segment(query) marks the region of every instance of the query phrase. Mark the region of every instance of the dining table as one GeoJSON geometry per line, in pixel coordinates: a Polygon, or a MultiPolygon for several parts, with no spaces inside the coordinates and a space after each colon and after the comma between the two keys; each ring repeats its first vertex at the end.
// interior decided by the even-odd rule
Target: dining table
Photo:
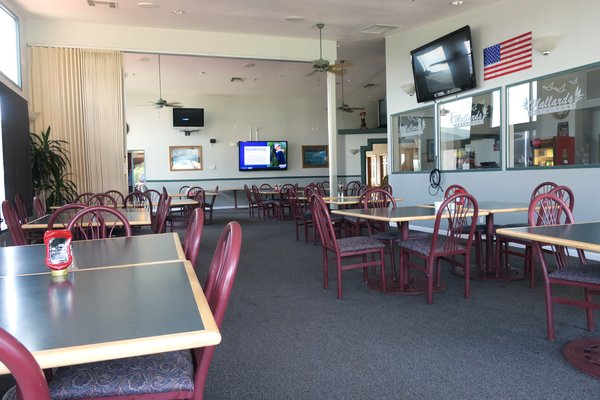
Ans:
{"type": "MultiPolygon", "coordinates": [[[[126,217],[131,226],[147,226],[151,225],[151,215],[149,209],[139,208],[126,208],[117,210],[126,217]]],[[[22,229],[27,230],[45,230],[48,228],[48,224],[51,214],[47,214],[43,216],[21,225],[22,229]]],[[[106,218],[106,223],[114,223],[118,226],[122,223],[113,216],[107,213],[106,218]]],[[[55,222],[52,228],[55,229],[61,229],[65,228],[65,221],[59,218],[55,222]]],[[[78,210],[73,210],[66,213],[69,217],[69,220],[78,210]]]]}
{"type": "MultiPolygon", "coordinates": [[[[409,237],[409,223],[413,221],[431,221],[436,219],[437,215],[437,211],[432,207],[416,205],[417,206],[403,206],[384,208],[371,208],[337,209],[331,210],[331,214],[383,222],[399,224],[398,229],[400,230],[402,240],[407,240],[409,237]]],[[[388,293],[405,295],[425,294],[427,290],[425,279],[410,279],[405,288],[400,287],[396,282],[386,288],[388,293]]],[[[433,287],[434,293],[445,289],[445,285],[441,280],[438,285],[433,287]]],[[[379,286],[378,282],[374,282],[369,281],[369,285],[375,288],[379,286]]],[[[480,210],[478,216],[486,216],[488,212],[480,210]]]]}
{"type": "MultiPolygon", "coordinates": [[[[13,335],[29,349],[42,368],[49,368],[215,345],[220,343],[221,336],[192,265],[185,258],[179,239],[174,233],[72,242],[73,263],[64,277],[54,277],[44,263],[45,245],[16,246],[0,248],[0,327],[13,335]]],[[[9,372],[0,362],[0,375],[9,372]]]]}
{"type": "MultiPolygon", "coordinates": [[[[542,245],[549,245],[564,246],[591,252],[600,253],[600,221],[544,226],[532,226],[498,229],[496,233],[514,238],[532,241],[534,249],[534,256],[538,261],[542,254],[542,245]]],[[[575,340],[568,343],[563,347],[563,354],[566,360],[574,367],[589,375],[600,378],[600,337],[589,337],[575,340]]]]}

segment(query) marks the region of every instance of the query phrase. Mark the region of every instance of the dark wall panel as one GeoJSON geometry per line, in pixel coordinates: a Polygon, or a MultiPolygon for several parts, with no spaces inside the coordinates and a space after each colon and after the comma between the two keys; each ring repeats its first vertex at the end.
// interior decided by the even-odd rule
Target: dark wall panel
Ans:
{"type": "Polygon", "coordinates": [[[30,157],[30,146],[29,131],[28,108],[27,101],[20,96],[7,86],[0,82],[0,103],[2,139],[5,178],[5,182],[6,198],[13,201],[16,193],[21,193],[27,204],[28,211],[31,211],[31,206],[33,194],[31,174],[30,157]]]}

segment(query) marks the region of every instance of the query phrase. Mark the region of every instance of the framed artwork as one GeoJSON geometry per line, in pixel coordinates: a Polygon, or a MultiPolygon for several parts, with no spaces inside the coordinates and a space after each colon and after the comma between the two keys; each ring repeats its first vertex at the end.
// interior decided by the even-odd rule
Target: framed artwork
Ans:
{"type": "Polygon", "coordinates": [[[569,131],[568,122],[559,122],[557,125],[557,136],[569,136],[569,131]]]}
{"type": "Polygon", "coordinates": [[[328,145],[302,145],[302,160],[303,168],[326,168],[329,166],[328,155],[328,145]]]}
{"type": "Polygon", "coordinates": [[[176,171],[202,170],[202,146],[170,146],[169,149],[170,171],[176,171]]]}
{"type": "Polygon", "coordinates": [[[435,155],[434,140],[432,139],[427,139],[426,143],[427,147],[427,161],[429,162],[433,162],[434,160],[435,155]]]}

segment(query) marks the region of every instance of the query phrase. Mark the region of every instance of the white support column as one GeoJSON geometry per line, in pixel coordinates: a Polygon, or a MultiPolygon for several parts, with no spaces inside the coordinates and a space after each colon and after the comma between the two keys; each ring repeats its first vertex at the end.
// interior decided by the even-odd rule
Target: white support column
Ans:
{"type": "Polygon", "coordinates": [[[328,132],[328,141],[329,149],[328,147],[329,159],[329,172],[330,194],[334,196],[337,192],[338,169],[337,160],[337,132],[336,109],[336,78],[335,74],[327,72],[327,98],[328,132]]]}

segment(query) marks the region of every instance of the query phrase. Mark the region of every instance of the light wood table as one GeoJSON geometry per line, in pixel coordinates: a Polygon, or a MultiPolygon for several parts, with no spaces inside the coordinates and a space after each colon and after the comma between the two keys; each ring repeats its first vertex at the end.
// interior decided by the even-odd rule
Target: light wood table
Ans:
{"type": "MultiPolygon", "coordinates": [[[[129,222],[131,226],[147,226],[151,225],[151,218],[149,210],[140,208],[128,208],[126,209],[118,209],[119,212],[124,215],[129,222]]],[[[50,213],[20,226],[25,230],[46,230],[48,227],[48,222],[50,218],[50,213]]],[[[106,220],[107,223],[111,223],[116,222],[117,227],[122,223],[113,216],[107,213],[106,220]]],[[[52,229],[63,229],[68,222],[56,220],[52,229]]],[[[74,210],[66,215],[71,217],[79,210],[74,210]]]]}
{"type": "MultiPolygon", "coordinates": [[[[0,278],[0,326],[21,341],[32,353],[42,368],[48,368],[214,345],[220,342],[221,336],[191,264],[180,259],[181,252],[173,237],[161,236],[161,240],[171,256],[149,257],[136,251],[129,252],[130,265],[125,265],[111,249],[128,244],[110,239],[95,241],[89,249],[78,248],[76,256],[77,269],[71,270],[63,281],[54,281],[49,272],[30,273],[35,263],[27,259],[41,247],[27,246],[25,251],[3,256],[3,262],[10,262],[11,266],[3,268],[0,278]],[[84,262],[91,261],[104,251],[105,262],[114,257],[111,265],[81,267],[84,262]],[[102,251],[102,241],[107,244],[102,251]],[[136,261],[135,253],[141,255],[136,261]]],[[[7,369],[0,363],[0,374],[7,373],[7,369]]],[[[143,248],[158,244],[146,243],[143,248]]]]}

